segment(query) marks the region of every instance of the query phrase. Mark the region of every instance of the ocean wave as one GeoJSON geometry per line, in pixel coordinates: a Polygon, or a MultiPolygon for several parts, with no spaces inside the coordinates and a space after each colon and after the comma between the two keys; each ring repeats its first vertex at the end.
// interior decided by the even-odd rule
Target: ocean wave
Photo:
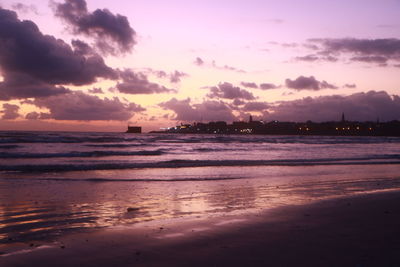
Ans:
{"type": "MultiPolygon", "coordinates": [[[[242,179],[245,177],[196,177],[174,178],[170,179],[166,178],[164,179],[148,178],[133,178],[135,179],[129,178],[124,179],[122,178],[71,178],[73,179],[66,178],[62,178],[50,177],[48,178],[35,178],[35,180],[46,181],[51,181],[74,182],[91,182],[95,183],[116,182],[171,182],[194,181],[210,181],[229,180],[233,180],[242,179]]],[[[4,178],[10,180],[20,180],[31,179],[29,178],[25,178],[21,177],[19,178],[4,178]]]]}
{"type": "Polygon", "coordinates": [[[0,145],[0,149],[14,149],[20,147],[17,145],[0,145]]]}
{"type": "Polygon", "coordinates": [[[388,164],[400,164],[400,155],[378,155],[369,157],[347,158],[313,159],[290,159],[268,160],[174,160],[154,162],[138,163],[115,162],[111,163],[74,164],[24,165],[0,165],[0,171],[11,172],[56,172],[79,171],[104,170],[142,169],[151,168],[179,168],[212,167],[224,167],[257,166],[304,166],[327,165],[365,165],[388,164]]]}
{"type": "Polygon", "coordinates": [[[163,144],[167,143],[176,144],[213,143],[225,144],[229,143],[248,144],[246,143],[264,144],[372,144],[395,143],[400,143],[400,137],[382,137],[360,136],[300,136],[292,135],[288,136],[268,135],[220,135],[200,134],[196,135],[174,134],[145,134],[135,135],[120,133],[69,133],[47,132],[0,132],[0,143],[7,144],[42,143],[89,143],[95,146],[116,147],[140,146],[148,144],[163,144]]]}
{"type": "Polygon", "coordinates": [[[12,159],[25,158],[64,158],[87,157],[95,157],[118,156],[156,156],[164,154],[165,152],[161,150],[154,150],[150,151],[144,150],[142,151],[85,151],[81,152],[77,151],[58,153],[1,153],[0,158],[7,159],[14,158],[12,159]]]}
{"type": "Polygon", "coordinates": [[[116,143],[118,144],[88,144],[84,146],[90,147],[107,148],[124,148],[139,147],[150,146],[150,144],[120,144],[116,143]]]}

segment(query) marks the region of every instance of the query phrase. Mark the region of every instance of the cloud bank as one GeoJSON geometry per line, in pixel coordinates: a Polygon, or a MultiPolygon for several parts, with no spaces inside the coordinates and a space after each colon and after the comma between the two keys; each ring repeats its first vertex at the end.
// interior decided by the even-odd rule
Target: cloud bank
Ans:
{"type": "Polygon", "coordinates": [[[304,121],[308,120],[317,121],[338,121],[343,111],[347,119],[357,121],[375,121],[379,118],[381,121],[400,120],[400,99],[399,95],[391,96],[386,92],[382,91],[370,91],[368,92],[357,93],[347,96],[341,96],[337,95],[316,97],[315,98],[309,97],[297,100],[282,102],[271,108],[271,114],[269,118],[284,121],[304,121]]]}
{"type": "Polygon", "coordinates": [[[143,112],[145,109],[138,105],[130,102],[129,104],[121,102],[117,97],[110,99],[108,98],[102,99],[96,96],[88,95],[78,91],[70,93],[60,96],[53,96],[46,98],[39,98],[34,100],[33,104],[41,108],[47,108],[50,112],[50,118],[57,120],[67,120],[90,121],[106,120],[127,121],[137,112],[143,112]]]}
{"type": "Polygon", "coordinates": [[[0,66],[4,80],[0,85],[0,99],[5,100],[30,97],[40,97],[67,93],[68,90],[59,85],[87,85],[95,82],[98,78],[113,79],[117,78],[116,72],[111,68],[106,65],[102,57],[93,53],[89,53],[89,49],[83,50],[84,44],[82,41],[75,41],[75,50],[63,41],[52,36],[42,34],[36,25],[31,21],[23,21],[19,20],[15,12],[0,8],[0,66]]]}
{"type": "Polygon", "coordinates": [[[211,98],[235,99],[254,100],[255,96],[250,92],[239,87],[234,87],[231,83],[225,82],[216,86],[210,87],[210,92],[207,96],[211,98]]]}
{"type": "Polygon", "coordinates": [[[176,98],[172,98],[172,99],[166,102],[161,103],[159,106],[167,110],[172,110],[176,115],[173,119],[180,121],[190,122],[209,121],[234,121],[235,117],[232,112],[228,105],[221,101],[205,101],[199,104],[191,104],[191,100],[189,98],[184,100],[177,100],[176,98]]]}
{"type": "Polygon", "coordinates": [[[285,83],[288,88],[300,91],[301,90],[314,90],[316,91],[324,89],[335,89],[339,88],[325,81],[320,81],[316,80],[313,76],[308,77],[302,76],[300,76],[294,80],[288,79],[285,80],[285,83]]]}
{"type": "Polygon", "coordinates": [[[86,1],[84,0],[69,0],[62,3],[55,4],[55,14],[66,22],[73,33],[79,34],[83,34],[90,37],[94,37],[96,41],[96,45],[102,52],[107,53],[114,54],[130,52],[133,47],[136,43],[136,33],[125,16],[118,14],[115,15],[107,9],[97,9],[92,12],[88,12],[86,1]]]}
{"type": "Polygon", "coordinates": [[[128,69],[119,72],[122,81],[116,85],[116,88],[119,92],[127,94],[146,94],[169,93],[175,93],[177,90],[167,88],[158,84],[150,82],[145,74],[141,73],[135,73],[128,69]]]}

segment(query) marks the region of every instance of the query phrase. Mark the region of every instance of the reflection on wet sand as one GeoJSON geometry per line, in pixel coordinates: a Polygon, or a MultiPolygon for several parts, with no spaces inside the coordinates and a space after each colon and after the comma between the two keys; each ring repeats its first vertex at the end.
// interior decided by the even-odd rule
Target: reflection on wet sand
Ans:
{"type": "MultiPolygon", "coordinates": [[[[0,245],[18,242],[31,242],[35,240],[53,239],[60,235],[73,231],[129,224],[154,220],[185,217],[202,217],[253,211],[285,205],[302,204],[315,200],[359,193],[400,188],[400,182],[395,175],[395,167],[383,166],[389,174],[385,177],[375,178],[359,176],[349,177],[335,175],[303,178],[299,179],[295,176],[301,172],[302,168],[293,168],[289,170],[282,170],[278,179],[269,179],[261,178],[218,181],[145,182],[73,182],[29,180],[24,181],[24,186],[16,186],[15,181],[9,180],[0,180],[0,245]],[[293,172],[292,176],[287,173],[293,172]]],[[[322,170],[313,169],[314,173],[322,170]]]]}

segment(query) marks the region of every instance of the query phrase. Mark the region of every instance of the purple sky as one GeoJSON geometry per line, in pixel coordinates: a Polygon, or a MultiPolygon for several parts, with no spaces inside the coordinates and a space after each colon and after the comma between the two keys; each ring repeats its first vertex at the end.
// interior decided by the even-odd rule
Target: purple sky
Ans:
{"type": "Polygon", "coordinates": [[[338,120],[344,111],[349,120],[386,120],[400,119],[400,23],[399,18],[400,0],[319,1],[315,0],[281,1],[251,0],[187,1],[179,0],[116,1],[94,0],[23,1],[3,0],[0,5],[0,130],[72,130],[123,131],[128,123],[142,125],[146,131],[174,125],[181,122],[220,120],[246,120],[251,113],[255,119],[270,120],[303,121],[311,119],[315,121],[338,120]]]}

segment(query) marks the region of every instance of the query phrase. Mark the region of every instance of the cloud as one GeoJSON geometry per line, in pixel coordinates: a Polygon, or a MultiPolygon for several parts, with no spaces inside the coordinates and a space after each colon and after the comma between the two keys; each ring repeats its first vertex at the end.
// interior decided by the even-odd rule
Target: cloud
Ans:
{"type": "Polygon", "coordinates": [[[337,87],[324,81],[321,81],[323,82],[317,80],[312,76],[308,77],[300,76],[298,78],[294,80],[286,79],[285,82],[287,87],[292,89],[299,90],[312,90],[331,89],[337,89],[337,87]]]}
{"type": "Polygon", "coordinates": [[[85,85],[93,83],[99,78],[113,79],[117,78],[116,72],[105,64],[103,58],[96,54],[85,54],[82,49],[84,43],[81,41],[75,41],[75,47],[81,46],[79,49],[73,50],[70,45],[61,40],[48,35],[43,35],[35,24],[31,21],[20,21],[15,12],[0,8],[0,67],[4,78],[4,82],[0,83],[0,98],[5,99],[28,97],[40,96],[55,95],[68,92],[68,90],[55,85],[69,84],[76,85],[85,85]],[[30,94],[28,87],[35,87],[30,94]],[[24,85],[21,81],[27,81],[24,85]]]}
{"type": "Polygon", "coordinates": [[[94,94],[103,94],[104,93],[102,89],[100,88],[91,88],[93,89],[89,89],[88,92],[94,94]]]}
{"type": "Polygon", "coordinates": [[[261,112],[269,108],[271,106],[268,103],[264,102],[249,102],[244,105],[243,110],[244,111],[248,112],[249,111],[256,111],[261,112]]]}
{"type": "Polygon", "coordinates": [[[33,102],[37,107],[49,109],[52,119],[59,120],[67,120],[90,121],[106,120],[127,121],[137,112],[143,112],[145,109],[138,105],[130,102],[129,104],[121,102],[117,97],[111,99],[107,98],[102,99],[96,96],[85,94],[79,91],[76,91],[71,93],[59,96],[52,96],[47,98],[35,99],[33,102]]]}
{"type": "Polygon", "coordinates": [[[181,71],[176,70],[172,72],[168,73],[166,71],[160,70],[154,70],[150,68],[145,68],[143,72],[144,73],[148,74],[152,74],[156,76],[158,78],[168,78],[170,83],[177,83],[181,82],[182,78],[187,77],[190,75],[186,73],[181,71]]]}
{"type": "Polygon", "coordinates": [[[215,60],[213,60],[209,63],[207,63],[202,59],[199,57],[197,57],[194,62],[195,65],[200,66],[204,66],[220,70],[224,70],[236,72],[241,73],[247,73],[245,70],[241,69],[231,66],[224,64],[226,65],[218,65],[215,60]]]}
{"type": "Polygon", "coordinates": [[[315,55],[308,55],[304,56],[300,56],[295,58],[295,60],[299,61],[314,62],[320,59],[319,58],[319,57],[315,55]]]}
{"type": "Polygon", "coordinates": [[[256,83],[252,82],[241,82],[241,85],[245,87],[250,88],[257,89],[258,87],[258,85],[256,83]]]}
{"type": "Polygon", "coordinates": [[[42,120],[51,119],[52,117],[53,116],[49,113],[45,113],[41,112],[42,113],[35,112],[31,112],[27,114],[26,113],[25,119],[30,120],[42,120]]]}
{"type": "Polygon", "coordinates": [[[237,68],[232,66],[226,65],[220,66],[216,65],[215,61],[212,62],[214,68],[222,70],[235,71],[233,72],[244,73],[248,73],[245,70],[237,68]]]}
{"type": "Polygon", "coordinates": [[[267,90],[279,88],[280,87],[276,85],[271,83],[263,83],[261,84],[260,85],[260,89],[265,90],[267,90]]]}
{"type": "Polygon", "coordinates": [[[135,73],[128,69],[120,72],[120,76],[122,79],[122,83],[117,83],[116,88],[119,92],[129,94],[147,94],[168,93],[175,93],[177,90],[167,88],[158,84],[150,82],[145,74],[141,73],[135,73]]]}
{"type": "Polygon", "coordinates": [[[308,41],[313,44],[317,45],[318,54],[328,56],[349,55],[351,61],[359,61],[369,63],[385,63],[390,60],[400,61],[400,39],[393,38],[379,39],[360,39],[352,38],[322,39],[309,39],[308,41]]]}
{"type": "Polygon", "coordinates": [[[35,5],[27,5],[19,2],[17,3],[12,4],[11,8],[18,11],[23,13],[27,13],[31,12],[37,15],[39,14],[37,9],[35,5]]]}
{"type": "Polygon", "coordinates": [[[170,82],[173,83],[179,83],[181,80],[181,78],[186,77],[189,75],[186,73],[175,70],[174,72],[170,74],[170,82]]]}
{"type": "Polygon", "coordinates": [[[370,63],[373,63],[386,64],[386,63],[388,60],[388,58],[381,56],[358,56],[350,58],[350,60],[355,61],[370,63]]]}
{"type": "Polygon", "coordinates": [[[64,94],[70,92],[70,90],[61,86],[56,86],[43,82],[23,73],[6,73],[6,75],[3,82],[0,83],[0,100],[5,100],[26,98],[39,97],[48,97],[48,96],[64,94]]]}
{"type": "Polygon", "coordinates": [[[159,106],[167,110],[172,110],[176,115],[174,119],[180,121],[192,122],[195,121],[233,121],[235,117],[232,112],[228,105],[221,101],[205,101],[199,104],[191,104],[190,98],[183,100],[177,100],[176,98],[172,98],[172,99],[166,102],[158,104],[159,106]]]}
{"type": "Polygon", "coordinates": [[[294,60],[297,61],[311,62],[322,61],[334,62],[338,61],[338,58],[331,55],[328,55],[324,56],[320,55],[310,54],[311,55],[301,56],[295,57],[294,60]]]}
{"type": "Polygon", "coordinates": [[[350,89],[355,88],[358,86],[355,84],[346,84],[342,87],[347,88],[352,88],[350,89]]]}
{"type": "Polygon", "coordinates": [[[2,118],[4,120],[13,120],[19,117],[20,116],[18,112],[20,108],[18,105],[17,105],[6,103],[3,104],[3,109],[0,113],[3,113],[2,118]]]}
{"type": "Polygon", "coordinates": [[[88,12],[86,1],[84,0],[69,0],[62,3],[55,3],[55,14],[66,22],[72,31],[77,34],[83,34],[90,37],[94,37],[96,41],[96,46],[103,52],[113,54],[130,52],[133,47],[136,43],[136,33],[130,24],[126,16],[118,14],[115,15],[107,9],[97,9],[92,12],[88,12]]]}
{"type": "Polygon", "coordinates": [[[217,86],[210,87],[210,92],[207,96],[211,98],[237,99],[252,100],[256,99],[255,98],[254,95],[250,92],[239,87],[234,87],[231,83],[223,82],[225,83],[221,83],[217,86]]]}
{"type": "Polygon", "coordinates": [[[197,57],[194,62],[194,64],[198,66],[202,66],[204,63],[204,61],[199,57],[197,57]]]}
{"type": "Polygon", "coordinates": [[[399,95],[391,96],[386,92],[382,91],[370,91],[368,92],[357,93],[347,96],[341,96],[337,95],[316,97],[315,98],[309,97],[297,100],[281,102],[270,108],[270,118],[285,121],[305,121],[309,120],[316,121],[338,121],[343,111],[347,119],[355,121],[375,121],[378,117],[381,121],[400,120],[400,99],[399,95]]]}
{"type": "Polygon", "coordinates": [[[280,87],[276,85],[271,83],[262,83],[259,85],[255,84],[257,83],[249,82],[241,82],[241,85],[245,87],[250,88],[256,89],[258,88],[262,90],[267,90],[279,88],[280,87]]]}
{"type": "Polygon", "coordinates": [[[246,103],[244,101],[236,98],[232,103],[234,106],[238,106],[243,105],[246,103]]]}

